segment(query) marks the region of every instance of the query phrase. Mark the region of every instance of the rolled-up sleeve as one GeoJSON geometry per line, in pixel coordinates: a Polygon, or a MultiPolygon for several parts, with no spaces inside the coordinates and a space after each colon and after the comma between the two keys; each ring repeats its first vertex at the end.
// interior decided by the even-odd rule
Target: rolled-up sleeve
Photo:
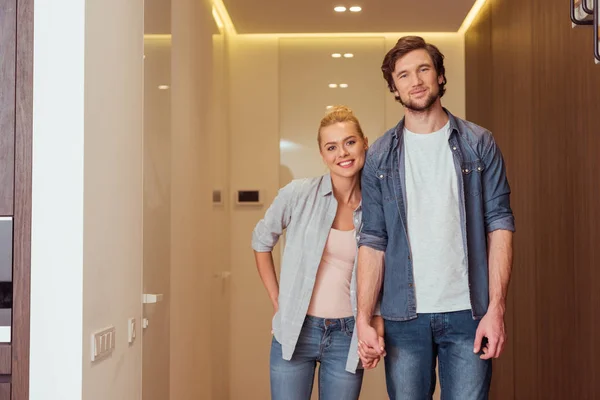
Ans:
{"type": "Polygon", "coordinates": [[[371,155],[367,154],[367,159],[362,172],[361,181],[362,203],[362,218],[363,224],[358,245],[359,247],[364,246],[372,248],[379,251],[385,251],[387,246],[388,239],[382,202],[382,195],[380,185],[377,179],[376,171],[372,164],[372,160],[371,155]]]}
{"type": "Polygon", "coordinates": [[[510,189],[506,173],[503,157],[499,148],[490,133],[489,139],[490,141],[483,159],[485,166],[483,173],[483,195],[485,226],[488,233],[498,230],[502,230],[515,231],[515,225],[513,213],[510,204],[510,189]]]}
{"type": "Polygon", "coordinates": [[[278,194],[265,214],[264,218],[259,221],[253,230],[252,239],[252,248],[258,252],[269,252],[273,250],[283,232],[290,222],[291,218],[292,203],[294,196],[294,190],[295,182],[293,182],[279,190],[278,194]]]}

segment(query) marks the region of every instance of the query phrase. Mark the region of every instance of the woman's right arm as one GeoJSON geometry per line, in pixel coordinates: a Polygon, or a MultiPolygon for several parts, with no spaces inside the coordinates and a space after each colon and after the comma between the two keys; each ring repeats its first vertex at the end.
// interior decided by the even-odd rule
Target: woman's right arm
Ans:
{"type": "Polygon", "coordinates": [[[254,251],[255,259],[258,271],[262,281],[268,293],[274,309],[275,314],[278,310],[278,306],[279,286],[276,275],[272,254],[272,252],[260,252],[254,251]]]}
{"type": "Polygon", "coordinates": [[[276,312],[278,308],[279,285],[278,283],[273,260],[272,251],[281,236],[291,221],[291,217],[294,197],[294,183],[291,183],[281,189],[271,205],[265,214],[264,218],[257,224],[253,232],[252,239],[252,246],[254,251],[257,268],[262,281],[268,293],[270,299],[276,312]]]}

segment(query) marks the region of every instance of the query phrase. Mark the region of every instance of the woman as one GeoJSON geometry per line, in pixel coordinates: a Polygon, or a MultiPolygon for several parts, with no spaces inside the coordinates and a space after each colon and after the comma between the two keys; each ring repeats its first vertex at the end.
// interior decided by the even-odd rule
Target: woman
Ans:
{"type": "MultiPolygon", "coordinates": [[[[308,400],[311,396],[316,363],[320,362],[319,379],[319,399],[324,400],[350,400],[359,398],[363,375],[357,352],[357,338],[354,332],[356,308],[356,242],[361,226],[361,206],[360,173],[364,164],[368,142],[356,117],[348,107],[339,106],[332,109],[321,121],[317,139],[320,153],[330,173],[314,178],[296,180],[284,187],[254,230],[252,242],[258,270],[274,307],[273,334],[270,362],[271,398],[275,400],[308,400]],[[281,269],[280,283],[278,285],[271,252],[285,229],[286,240],[281,269]]],[[[383,323],[380,317],[375,317],[374,324],[382,337],[383,323]]],[[[380,360],[376,359],[364,368],[374,367],[380,360]]]]}

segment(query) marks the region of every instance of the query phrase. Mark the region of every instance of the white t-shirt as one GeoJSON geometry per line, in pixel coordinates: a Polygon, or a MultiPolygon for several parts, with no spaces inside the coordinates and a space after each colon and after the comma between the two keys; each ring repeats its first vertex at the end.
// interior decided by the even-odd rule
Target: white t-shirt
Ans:
{"type": "Polygon", "coordinates": [[[462,236],[460,216],[458,180],[452,154],[448,142],[450,132],[448,123],[439,131],[427,134],[417,134],[404,129],[404,140],[408,235],[412,254],[417,313],[437,313],[471,309],[468,280],[468,266],[462,236]]]}

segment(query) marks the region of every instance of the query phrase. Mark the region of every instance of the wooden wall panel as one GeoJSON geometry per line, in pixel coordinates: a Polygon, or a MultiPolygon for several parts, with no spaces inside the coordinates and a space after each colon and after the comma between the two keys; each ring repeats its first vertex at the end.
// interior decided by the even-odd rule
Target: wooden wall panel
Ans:
{"type": "Polygon", "coordinates": [[[11,375],[12,363],[11,344],[0,344],[0,375],[11,375]]]}
{"type": "Polygon", "coordinates": [[[30,312],[31,244],[32,143],[33,115],[33,42],[34,0],[18,0],[17,9],[17,30],[16,87],[15,98],[17,111],[15,117],[15,189],[13,270],[13,322],[12,363],[12,400],[27,400],[29,396],[30,312]]]}
{"type": "Polygon", "coordinates": [[[13,210],[14,153],[15,117],[15,61],[16,39],[16,0],[0,0],[0,216],[12,216],[13,210]]]}
{"type": "Polygon", "coordinates": [[[600,394],[597,388],[599,376],[597,363],[600,352],[597,337],[600,328],[597,318],[591,317],[598,314],[599,308],[600,276],[597,271],[600,263],[596,253],[600,238],[598,228],[600,214],[597,209],[600,204],[600,165],[598,161],[600,122],[600,67],[593,64],[591,53],[593,46],[593,36],[590,28],[570,29],[566,27],[560,31],[568,31],[567,39],[569,48],[566,68],[569,73],[567,96],[563,101],[557,99],[557,103],[567,103],[564,112],[572,127],[565,136],[570,145],[568,154],[571,172],[568,178],[571,182],[572,200],[573,235],[570,242],[573,247],[573,259],[571,265],[573,291],[570,295],[572,305],[573,323],[569,337],[571,345],[567,346],[570,363],[577,372],[571,386],[571,398],[586,399],[598,398],[600,394]]]}
{"type": "Polygon", "coordinates": [[[11,384],[7,382],[1,382],[0,385],[0,400],[11,400],[11,384]]]}
{"type": "MultiPolygon", "coordinates": [[[[514,397],[516,382],[530,381],[535,371],[530,365],[517,372],[513,367],[515,358],[524,352],[532,352],[529,341],[524,343],[523,338],[516,336],[517,325],[527,324],[530,337],[535,334],[535,313],[531,306],[530,298],[536,294],[533,290],[520,290],[525,287],[530,287],[535,275],[531,240],[535,237],[534,226],[535,213],[532,206],[535,200],[532,196],[523,196],[535,182],[536,171],[532,155],[535,150],[529,101],[531,97],[531,75],[532,55],[527,49],[531,46],[531,31],[529,22],[531,17],[531,2],[524,2],[520,8],[507,7],[509,0],[499,0],[491,3],[492,19],[491,39],[493,67],[492,89],[490,95],[493,99],[492,122],[493,133],[503,153],[513,194],[511,199],[519,233],[515,240],[514,269],[507,305],[506,321],[508,334],[508,341],[505,354],[495,362],[494,376],[491,396],[495,399],[505,399],[514,397]]],[[[528,394],[525,398],[531,399],[535,397],[528,394]]]]}
{"type": "Polygon", "coordinates": [[[568,99],[573,97],[573,76],[575,72],[570,69],[569,54],[573,48],[570,38],[570,23],[564,7],[559,6],[560,0],[536,0],[534,4],[536,8],[532,21],[533,37],[532,51],[536,61],[533,66],[533,93],[531,107],[536,129],[539,133],[539,162],[541,169],[539,191],[540,198],[538,223],[540,228],[536,245],[540,261],[537,271],[536,294],[536,305],[539,321],[537,342],[539,347],[537,356],[539,376],[536,388],[546,395],[541,397],[558,396],[552,398],[582,398],[574,395],[578,379],[577,366],[573,364],[572,352],[577,351],[578,345],[573,340],[575,293],[573,281],[573,235],[574,231],[573,216],[573,169],[569,159],[572,155],[572,136],[565,133],[574,131],[573,122],[579,110],[574,110],[568,99]]]}
{"type": "Polygon", "coordinates": [[[517,222],[513,276],[510,290],[512,315],[508,316],[512,349],[494,371],[492,398],[499,399],[592,399],[599,396],[595,383],[600,379],[600,373],[594,363],[600,356],[600,346],[596,339],[600,324],[595,316],[600,308],[600,252],[597,248],[600,241],[600,164],[598,153],[600,146],[600,66],[594,65],[592,54],[592,33],[590,28],[571,29],[568,10],[563,0],[537,0],[530,2],[515,2],[508,0],[488,0],[491,10],[481,14],[466,36],[467,84],[467,118],[478,123],[488,122],[503,151],[513,192],[511,199],[517,222]],[[490,87],[478,84],[485,69],[490,73],[492,105],[488,110],[482,109],[482,99],[490,94],[490,87]],[[489,39],[481,38],[482,26],[489,26],[489,39]]]}

